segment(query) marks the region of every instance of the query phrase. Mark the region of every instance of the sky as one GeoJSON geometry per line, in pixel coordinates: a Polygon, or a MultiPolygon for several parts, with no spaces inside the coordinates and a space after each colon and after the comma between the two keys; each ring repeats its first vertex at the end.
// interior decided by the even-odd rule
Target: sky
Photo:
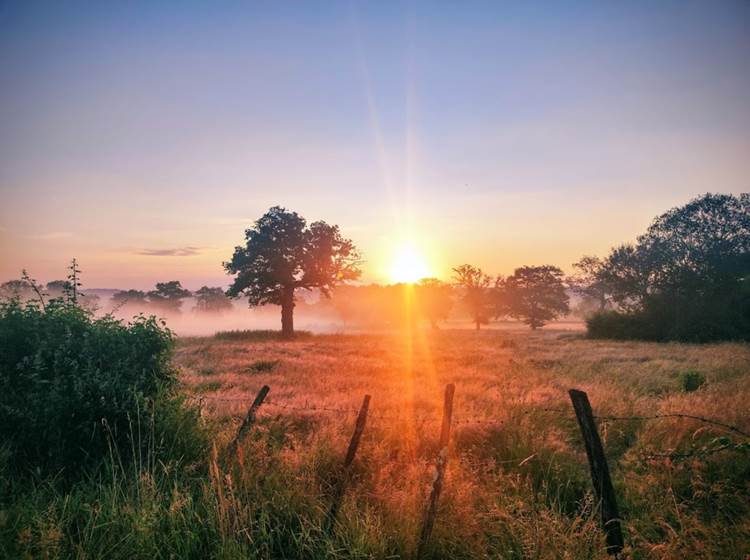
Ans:
{"type": "Polygon", "coordinates": [[[0,281],[19,277],[22,267],[42,282],[63,277],[70,257],[79,259],[85,287],[145,289],[174,278],[193,290],[204,284],[226,286],[231,281],[222,268],[248,227],[272,205],[286,206],[309,219],[337,224],[364,254],[363,281],[388,282],[395,255],[418,254],[431,274],[448,280],[453,266],[471,262],[491,274],[508,274],[521,265],[554,264],[566,271],[584,254],[605,255],[613,245],[634,240],[656,215],[706,192],[740,193],[750,190],[750,2],[495,2],[35,2],[0,0],[0,281]]]}

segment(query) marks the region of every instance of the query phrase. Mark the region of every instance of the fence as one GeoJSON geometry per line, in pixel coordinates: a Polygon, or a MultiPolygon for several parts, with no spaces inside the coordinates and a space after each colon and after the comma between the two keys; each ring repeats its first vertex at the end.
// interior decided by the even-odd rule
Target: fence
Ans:
{"type": "MultiPolygon", "coordinates": [[[[685,413],[672,413],[635,416],[594,416],[587,393],[571,388],[569,395],[574,413],[581,433],[588,462],[594,493],[599,505],[600,521],[605,535],[608,554],[618,556],[624,547],[619,510],[609,471],[609,467],[597,426],[595,421],[642,421],[669,418],[680,418],[692,420],[715,426],[750,440],[750,434],[734,426],[704,417],[685,413]]],[[[404,417],[395,415],[372,413],[370,409],[371,395],[365,395],[362,404],[358,409],[321,406],[305,403],[304,407],[267,399],[271,387],[264,385],[255,397],[230,445],[230,450],[234,451],[251,431],[261,406],[270,406],[286,410],[328,413],[343,415],[357,415],[355,426],[343,463],[342,473],[334,489],[332,500],[325,521],[325,529],[330,532],[334,529],[337,514],[348,485],[352,466],[368,419],[396,420],[404,417]]],[[[482,418],[454,418],[453,412],[454,384],[448,384],[445,390],[442,416],[425,416],[418,420],[424,423],[441,421],[439,448],[435,461],[433,480],[418,539],[417,557],[421,559],[425,555],[437,514],[437,508],[448,464],[451,427],[458,425],[498,425],[505,421],[482,418]]],[[[192,399],[198,400],[201,413],[206,400],[249,403],[249,398],[194,395],[192,399]]],[[[525,412],[542,412],[569,415],[569,409],[551,408],[536,408],[525,412]]],[[[678,454],[651,455],[650,457],[689,457],[692,453],[678,454]]],[[[723,445],[713,450],[720,451],[737,446],[723,445]]],[[[750,442],[739,445],[750,446],[750,442]]]]}

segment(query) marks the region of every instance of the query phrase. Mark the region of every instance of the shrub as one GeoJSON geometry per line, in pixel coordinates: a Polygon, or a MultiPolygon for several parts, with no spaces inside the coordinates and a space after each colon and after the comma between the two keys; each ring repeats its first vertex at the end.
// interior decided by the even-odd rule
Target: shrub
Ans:
{"type": "Polygon", "coordinates": [[[690,370],[682,373],[680,377],[682,387],[685,392],[692,392],[697,390],[706,383],[706,379],[704,375],[699,372],[690,370]]]}
{"type": "Polygon", "coordinates": [[[63,471],[67,476],[107,455],[111,447],[130,450],[133,443],[132,430],[159,395],[163,401],[176,382],[176,373],[170,363],[173,341],[172,333],[154,318],[138,317],[127,325],[109,316],[98,319],[71,301],[53,300],[44,309],[35,304],[12,300],[0,305],[0,406],[0,434],[15,458],[15,468],[19,470],[34,468],[38,473],[63,471]]]}
{"type": "Polygon", "coordinates": [[[273,371],[277,367],[280,362],[279,360],[257,360],[249,365],[246,370],[249,373],[263,373],[273,371]]]}
{"type": "Polygon", "coordinates": [[[614,311],[602,311],[594,314],[586,319],[587,331],[589,337],[594,338],[604,338],[624,340],[629,339],[652,339],[656,334],[652,325],[635,315],[621,313],[614,311]]]}

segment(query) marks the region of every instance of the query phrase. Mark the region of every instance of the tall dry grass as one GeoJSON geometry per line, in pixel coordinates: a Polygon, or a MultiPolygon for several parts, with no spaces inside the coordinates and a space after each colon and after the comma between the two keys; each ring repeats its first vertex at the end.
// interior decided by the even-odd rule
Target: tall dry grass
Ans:
{"type": "MultiPolygon", "coordinates": [[[[369,543],[392,543],[385,549],[368,549],[370,555],[408,555],[413,549],[432,472],[444,384],[457,384],[453,448],[446,489],[431,551],[443,557],[559,557],[603,557],[601,537],[596,527],[586,463],[566,391],[573,386],[587,390],[597,415],[628,416],[681,411],[717,419],[750,430],[748,373],[749,347],[735,344],[691,345],[591,341],[566,332],[418,332],[381,335],[321,336],[290,342],[235,342],[207,339],[190,341],[177,350],[187,391],[206,395],[206,413],[230,435],[247,404],[233,399],[252,398],[263,383],[271,386],[270,402],[296,407],[350,408],[351,414],[284,408],[271,404],[262,407],[256,438],[279,437],[273,456],[293,473],[294,484],[319,501],[317,509],[325,509],[325,496],[353,426],[354,414],[363,394],[372,394],[371,417],[358,455],[356,480],[344,508],[342,533],[369,543]],[[686,394],[681,380],[686,372],[700,372],[707,382],[698,390],[686,394]],[[267,370],[256,364],[275,364],[267,370]]],[[[722,431],[684,418],[649,421],[602,422],[600,426],[620,498],[632,555],[643,557],[742,557],[747,551],[749,457],[736,451],[683,461],[644,458],[651,454],[694,449],[722,431]]]]}
{"type": "MultiPolygon", "coordinates": [[[[206,451],[204,465],[163,465],[147,460],[138,467],[61,492],[43,483],[24,493],[24,499],[1,507],[0,552],[47,558],[408,558],[414,554],[437,451],[444,384],[456,383],[455,420],[446,482],[428,554],[433,558],[606,558],[581,441],[566,391],[572,386],[587,390],[597,415],[623,416],[681,411],[711,417],[750,431],[748,410],[750,349],[743,345],[723,344],[702,346],[591,341],[565,332],[462,331],[387,334],[310,336],[292,342],[263,337],[199,338],[182,340],[176,352],[185,394],[215,397],[204,401],[202,422],[213,436],[216,451],[206,451]],[[325,531],[324,522],[361,399],[364,393],[372,394],[371,412],[333,534],[325,531]],[[271,386],[268,402],[261,407],[257,425],[235,454],[225,452],[251,399],[264,383],[271,386]],[[684,392],[684,373],[701,373],[706,383],[696,391],[684,392]],[[321,409],[350,409],[346,414],[321,409]]],[[[724,432],[689,420],[672,419],[599,422],[624,518],[628,558],[744,558],[750,551],[749,456],[735,450],[682,461],[645,458],[648,454],[699,447],[724,432]]]]}

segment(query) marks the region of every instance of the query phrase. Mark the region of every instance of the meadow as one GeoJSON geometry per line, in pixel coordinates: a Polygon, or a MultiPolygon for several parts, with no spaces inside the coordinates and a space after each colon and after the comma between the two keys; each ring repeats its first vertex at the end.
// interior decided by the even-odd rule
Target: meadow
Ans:
{"type": "MultiPolygon", "coordinates": [[[[373,334],[300,336],[292,341],[279,341],[271,333],[236,332],[212,337],[180,339],[176,354],[184,393],[200,404],[203,421],[218,447],[203,495],[222,541],[221,556],[284,557],[407,558],[413,555],[433,474],[439,434],[444,385],[455,383],[454,422],[446,480],[428,553],[433,558],[606,558],[583,446],[567,392],[571,387],[587,390],[595,415],[625,417],[681,412],[714,419],[750,432],[750,349],[746,344],[698,344],[592,341],[577,332],[558,330],[424,330],[373,334]],[[372,395],[370,414],[334,532],[324,532],[323,521],[362,399],[365,393],[372,395]],[[235,458],[223,454],[255,394],[266,383],[272,389],[252,431],[235,458]]],[[[750,552],[750,460],[742,437],[716,426],[684,418],[598,420],[623,518],[627,558],[745,558],[750,552]]],[[[163,507],[171,510],[189,507],[178,498],[163,507]]]]}

